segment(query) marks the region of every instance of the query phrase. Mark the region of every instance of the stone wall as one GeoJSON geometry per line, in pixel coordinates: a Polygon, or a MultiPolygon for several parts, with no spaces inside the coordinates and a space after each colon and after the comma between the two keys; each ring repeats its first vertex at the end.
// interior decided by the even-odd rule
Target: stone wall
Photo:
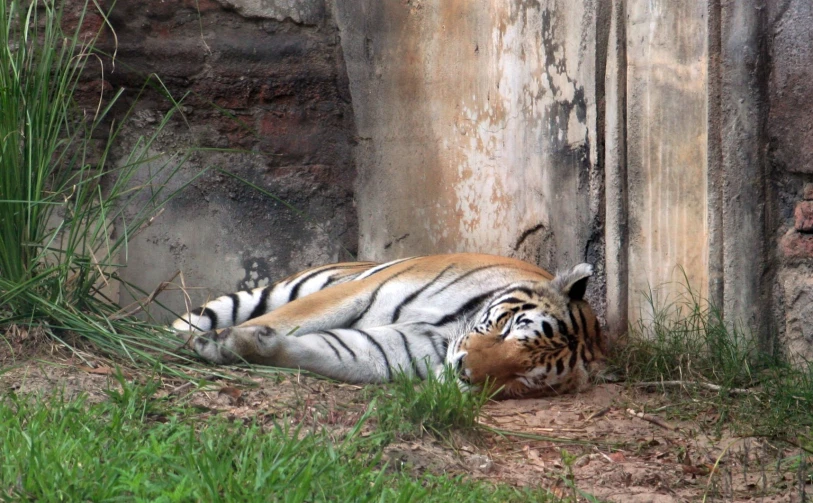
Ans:
{"type": "Polygon", "coordinates": [[[776,342],[780,349],[786,349],[792,357],[813,362],[813,238],[813,136],[813,115],[810,104],[813,99],[813,33],[810,29],[813,18],[813,4],[803,0],[786,0],[782,2],[767,2],[765,35],[769,48],[770,74],[765,83],[767,97],[770,105],[765,123],[766,147],[766,176],[771,185],[768,243],[780,242],[775,264],[777,281],[771,295],[776,301],[772,315],[777,319],[776,342]]]}
{"type": "MultiPolygon", "coordinates": [[[[337,28],[324,1],[247,2],[203,0],[119,0],[109,18],[116,36],[107,31],[106,48],[117,51],[116,64],[106,63],[107,92],[123,87],[128,90],[117,114],[121,117],[149,74],[156,73],[174,98],[184,98],[182,112],[170,122],[152,148],[155,153],[181,151],[193,145],[197,150],[169,186],[176,189],[204,169],[208,170],[175,198],[161,215],[130,242],[123,279],[148,293],[180,269],[192,306],[212,296],[262,285],[308,266],[352,258],[357,250],[357,226],[353,199],[355,126],[337,28]],[[276,196],[278,201],[216,170],[224,168],[276,196]],[[288,203],[302,212],[292,211],[288,203]]],[[[142,135],[150,135],[171,105],[161,93],[148,89],[136,106],[116,155],[120,160],[142,135]]],[[[177,291],[163,293],[158,300],[176,310],[184,308],[185,298],[177,291]]],[[[87,83],[87,96],[97,99],[98,82],[87,83]]],[[[122,291],[122,303],[143,294],[122,291]]],[[[143,176],[135,183],[146,181],[150,167],[145,166],[143,176]]]]}
{"type": "MultiPolygon", "coordinates": [[[[247,151],[197,153],[183,173],[187,178],[204,166],[224,166],[307,212],[305,220],[275,201],[215,171],[207,172],[132,243],[125,278],[148,290],[180,268],[193,292],[193,304],[212,294],[253,286],[311,264],[347,258],[357,250],[361,258],[380,260],[414,254],[469,250],[515,256],[554,270],[587,260],[598,267],[590,294],[613,335],[647,312],[642,293],[653,289],[660,304],[676,300],[689,287],[721,308],[727,320],[748,325],[764,348],[813,357],[813,333],[806,322],[813,311],[813,195],[813,179],[813,120],[808,104],[813,96],[812,4],[805,0],[751,3],[725,0],[615,0],[609,1],[519,0],[485,3],[456,0],[184,0],[176,2],[119,0],[111,20],[118,36],[117,67],[108,69],[109,88],[138,86],[148,72],[158,73],[175,97],[187,93],[184,120],[174,120],[155,151],[191,145],[247,151]]],[[[153,128],[169,106],[157,93],[149,93],[130,122],[129,141],[153,128]]]]}

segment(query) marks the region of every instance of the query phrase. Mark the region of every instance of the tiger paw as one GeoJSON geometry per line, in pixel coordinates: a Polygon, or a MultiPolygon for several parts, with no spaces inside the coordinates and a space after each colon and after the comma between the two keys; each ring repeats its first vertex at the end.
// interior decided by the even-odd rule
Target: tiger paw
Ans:
{"type": "Polygon", "coordinates": [[[267,363],[273,360],[282,341],[276,335],[276,331],[266,325],[233,327],[214,331],[210,331],[196,337],[193,346],[197,354],[207,361],[217,364],[229,364],[243,362],[267,363]]]}
{"type": "Polygon", "coordinates": [[[215,364],[229,364],[238,362],[242,360],[241,356],[233,351],[231,342],[233,341],[232,328],[227,328],[220,330],[214,330],[203,333],[195,337],[192,343],[192,347],[199,356],[205,360],[215,364]]]}

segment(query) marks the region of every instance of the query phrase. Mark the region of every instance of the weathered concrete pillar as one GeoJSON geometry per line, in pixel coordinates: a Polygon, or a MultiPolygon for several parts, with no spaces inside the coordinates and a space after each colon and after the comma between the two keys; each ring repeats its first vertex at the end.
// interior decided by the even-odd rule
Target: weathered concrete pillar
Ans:
{"type": "Polygon", "coordinates": [[[650,316],[650,305],[646,298],[651,290],[656,309],[674,302],[685,302],[686,284],[702,297],[708,296],[709,233],[708,224],[708,149],[709,123],[707,107],[708,73],[708,21],[705,2],[688,1],[626,0],[627,115],[626,119],[628,211],[628,277],[629,313],[632,320],[650,316]]]}
{"type": "Polygon", "coordinates": [[[707,17],[708,33],[708,50],[707,117],[708,128],[707,149],[708,237],[709,256],[708,267],[708,301],[718,309],[722,309],[724,300],[724,277],[723,188],[721,110],[721,78],[720,74],[721,62],[721,9],[719,0],[708,0],[707,17]]]}
{"type": "Polygon", "coordinates": [[[597,71],[597,15],[595,2],[494,2],[487,4],[458,0],[430,0],[415,4],[388,0],[336,1],[334,6],[341,31],[359,137],[357,193],[361,257],[379,259],[413,254],[470,250],[517,256],[555,270],[586,260],[603,269],[603,231],[601,227],[603,176],[599,162],[598,116],[596,95],[597,71]]]}

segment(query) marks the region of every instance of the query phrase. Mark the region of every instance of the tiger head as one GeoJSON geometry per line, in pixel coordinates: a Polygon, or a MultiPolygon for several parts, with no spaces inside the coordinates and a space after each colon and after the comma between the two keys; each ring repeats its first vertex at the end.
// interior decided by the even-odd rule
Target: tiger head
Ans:
{"type": "Polygon", "coordinates": [[[604,359],[606,349],[597,319],[584,297],[588,280],[594,270],[589,264],[581,264],[547,282],[518,282],[499,292],[490,300],[474,323],[450,344],[446,360],[457,372],[458,378],[465,387],[479,389],[487,384],[492,389],[500,389],[497,396],[501,398],[537,397],[577,391],[588,385],[590,376],[599,369],[604,359]]]}

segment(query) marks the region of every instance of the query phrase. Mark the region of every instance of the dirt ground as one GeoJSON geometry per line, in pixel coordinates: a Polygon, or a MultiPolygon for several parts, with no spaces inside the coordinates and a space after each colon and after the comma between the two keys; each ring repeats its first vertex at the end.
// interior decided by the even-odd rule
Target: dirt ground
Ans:
{"type": "MultiPolygon", "coordinates": [[[[670,402],[664,395],[618,384],[602,384],[583,394],[544,399],[514,400],[488,403],[480,420],[485,427],[480,434],[439,439],[429,435],[390,444],[385,452],[393,467],[418,473],[430,471],[525,486],[543,486],[564,497],[572,497],[573,489],[612,502],[689,502],[708,501],[801,502],[813,495],[813,487],[797,480],[799,452],[763,439],[734,437],[724,432],[714,437],[714,424],[721,419],[712,408],[692,421],[670,418],[670,402]]],[[[199,389],[182,380],[164,379],[159,395],[195,406],[205,415],[217,414],[236,419],[258,419],[269,423],[284,417],[294,423],[304,421],[336,430],[337,435],[357,422],[369,404],[370,388],[335,383],[295,373],[264,377],[233,369],[234,379],[226,381],[212,377],[209,385],[199,389]]],[[[83,359],[50,342],[40,341],[36,343],[0,344],[0,397],[7,392],[40,393],[61,390],[67,398],[84,392],[90,401],[106,400],[105,390],[118,387],[110,363],[88,355],[83,359]]],[[[125,369],[125,378],[140,378],[125,369]]]]}

